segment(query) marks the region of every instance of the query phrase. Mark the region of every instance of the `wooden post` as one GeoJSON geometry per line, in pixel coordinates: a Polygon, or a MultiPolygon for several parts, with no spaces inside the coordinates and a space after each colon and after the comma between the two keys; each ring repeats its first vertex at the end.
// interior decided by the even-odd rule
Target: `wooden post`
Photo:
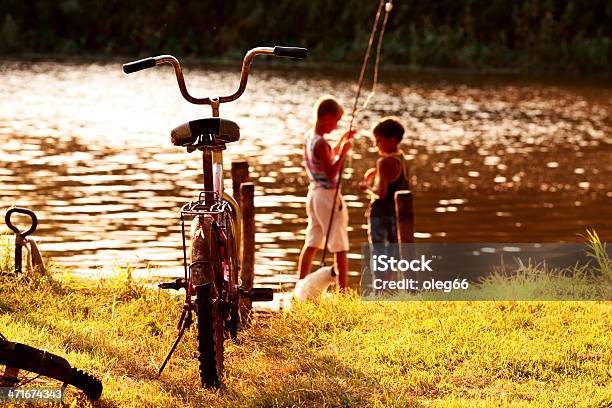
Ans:
{"type": "Polygon", "coordinates": [[[408,190],[402,190],[395,193],[395,206],[397,217],[397,224],[398,242],[401,244],[414,243],[414,224],[413,201],[412,193],[408,190]]]}
{"type": "Polygon", "coordinates": [[[245,182],[249,181],[249,165],[247,161],[232,161],[231,166],[231,173],[233,193],[234,198],[240,203],[240,185],[245,182]]]}
{"type": "MultiPolygon", "coordinates": [[[[243,239],[242,252],[241,281],[241,288],[245,291],[249,291],[253,288],[254,276],[255,244],[255,214],[254,197],[255,187],[253,183],[248,182],[240,184],[240,204],[242,212],[242,241],[243,239]]],[[[252,303],[249,297],[241,297],[240,307],[241,311],[241,320],[243,324],[248,324],[251,320],[252,303]]]]}

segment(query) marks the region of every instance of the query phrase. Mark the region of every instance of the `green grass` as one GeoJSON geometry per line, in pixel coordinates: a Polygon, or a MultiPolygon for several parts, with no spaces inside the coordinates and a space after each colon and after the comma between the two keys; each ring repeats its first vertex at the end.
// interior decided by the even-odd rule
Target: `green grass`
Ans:
{"type": "MultiPolygon", "coordinates": [[[[89,371],[103,380],[104,392],[99,406],[141,407],[146,406],[379,406],[565,406],[608,407],[612,402],[612,302],[363,302],[353,295],[339,295],[325,302],[295,305],[291,312],[259,319],[251,329],[242,332],[236,342],[226,342],[227,355],[225,388],[216,392],[199,387],[194,332],[188,333],[161,378],[157,378],[157,369],[175,335],[181,299],[125,280],[104,281],[46,280],[17,284],[6,275],[0,281],[0,328],[9,339],[44,348],[67,358],[75,366],[89,371]]],[[[80,406],[87,404],[72,392],[69,400],[80,406]]]]}
{"type": "MultiPolygon", "coordinates": [[[[156,372],[175,336],[182,299],[133,281],[129,270],[119,271],[113,280],[77,280],[56,266],[51,277],[17,279],[0,272],[0,331],[11,340],[46,349],[67,358],[73,365],[100,377],[105,389],[98,407],[177,407],[222,406],[232,407],[343,406],[530,407],[612,407],[612,302],[364,302],[353,294],[337,295],[322,302],[295,304],[290,312],[259,316],[252,328],[242,331],[236,342],[226,341],[226,369],[225,388],[214,391],[201,388],[197,371],[195,330],[188,332],[160,379],[156,372]]],[[[72,390],[67,399],[71,406],[85,406],[89,403],[72,390]]],[[[0,271],[6,271],[6,265],[0,264],[0,271]]]]}

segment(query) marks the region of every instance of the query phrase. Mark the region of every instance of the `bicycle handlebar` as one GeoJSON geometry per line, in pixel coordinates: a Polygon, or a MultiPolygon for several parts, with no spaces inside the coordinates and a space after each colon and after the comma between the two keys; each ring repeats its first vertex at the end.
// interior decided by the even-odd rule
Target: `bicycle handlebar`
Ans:
{"type": "Polygon", "coordinates": [[[289,47],[275,46],[273,50],[274,55],[280,57],[288,57],[292,58],[305,59],[307,56],[307,49],[298,47],[289,47]]]}
{"type": "Polygon", "coordinates": [[[123,68],[124,73],[128,74],[152,67],[156,65],[156,60],[152,57],[143,59],[125,64],[124,63],[123,68]]]}
{"type": "MultiPolygon", "coordinates": [[[[254,57],[261,54],[302,59],[306,58],[308,49],[296,47],[286,47],[276,46],[274,47],[259,47],[249,50],[244,57],[239,87],[233,94],[216,98],[219,103],[231,102],[239,98],[246,88],[250,66],[254,57]]],[[[123,65],[123,71],[128,74],[165,63],[172,64],[174,69],[181,94],[189,103],[198,104],[209,105],[213,102],[210,97],[202,98],[198,98],[194,97],[188,92],[180,64],[177,58],[171,55],[160,55],[162,56],[151,57],[132,62],[127,63],[123,65]]]]}

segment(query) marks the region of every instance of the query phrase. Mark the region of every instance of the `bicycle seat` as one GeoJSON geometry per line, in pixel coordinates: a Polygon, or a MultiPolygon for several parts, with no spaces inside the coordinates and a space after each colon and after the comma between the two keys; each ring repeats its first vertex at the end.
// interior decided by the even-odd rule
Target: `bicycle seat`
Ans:
{"type": "Polygon", "coordinates": [[[233,121],[216,117],[199,119],[182,124],[171,131],[171,141],[174,145],[187,147],[194,150],[200,147],[207,146],[223,146],[227,143],[235,142],[240,139],[240,133],[239,126],[233,121]]]}

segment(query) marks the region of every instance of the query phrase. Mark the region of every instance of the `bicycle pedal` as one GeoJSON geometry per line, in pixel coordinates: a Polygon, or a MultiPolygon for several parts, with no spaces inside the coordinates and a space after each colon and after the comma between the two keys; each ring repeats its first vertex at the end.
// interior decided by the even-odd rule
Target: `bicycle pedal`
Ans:
{"type": "Polygon", "coordinates": [[[158,288],[163,289],[168,289],[179,290],[183,288],[184,288],[184,279],[182,278],[177,278],[175,281],[169,282],[158,283],[158,288]]]}
{"type": "Polygon", "coordinates": [[[252,302],[257,302],[272,301],[273,299],[273,289],[269,288],[252,288],[250,291],[249,296],[252,302]]]}

